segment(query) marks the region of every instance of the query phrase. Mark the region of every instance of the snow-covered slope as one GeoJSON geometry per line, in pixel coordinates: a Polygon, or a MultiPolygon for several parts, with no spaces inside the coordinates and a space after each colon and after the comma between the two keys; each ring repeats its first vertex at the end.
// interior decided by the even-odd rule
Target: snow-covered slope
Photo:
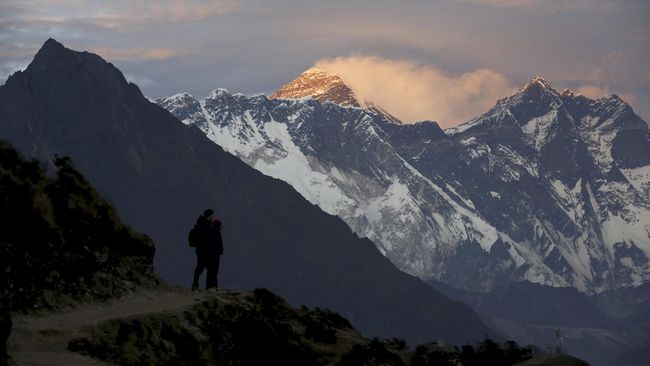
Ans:
{"type": "Polygon", "coordinates": [[[436,278],[464,288],[488,290],[505,281],[527,280],[554,286],[574,286],[584,292],[598,292],[611,287],[639,284],[650,279],[650,258],[649,165],[637,151],[648,148],[647,128],[625,103],[614,96],[593,101],[567,92],[560,94],[538,77],[513,96],[502,100],[482,117],[445,132],[433,121],[404,125],[374,110],[305,98],[295,100],[258,96],[250,98],[218,89],[199,102],[185,93],[156,101],[187,124],[195,125],[216,143],[263,173],[286,181],[311,202],[327,212],[341,217],[359,235],[369,237],[400,269],[426,279],[436,278]],[[639,146],[634,149],[626,148],[631,141],[639,146]]]}

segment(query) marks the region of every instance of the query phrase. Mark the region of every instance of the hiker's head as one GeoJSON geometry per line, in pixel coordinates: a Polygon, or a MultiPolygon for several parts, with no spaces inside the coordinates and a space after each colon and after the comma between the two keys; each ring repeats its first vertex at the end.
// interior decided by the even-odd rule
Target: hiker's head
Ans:
{"type": "Polygon", "coordinates": [[[203,216],[209,221],[215,223],[219,221],[216,215],[212,209],[206,209],[204,212],[203,216]]]}

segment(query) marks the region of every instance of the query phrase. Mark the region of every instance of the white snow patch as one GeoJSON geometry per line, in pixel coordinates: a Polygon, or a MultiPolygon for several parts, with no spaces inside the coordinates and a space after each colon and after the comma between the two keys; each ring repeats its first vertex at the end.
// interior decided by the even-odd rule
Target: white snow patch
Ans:
{"type": "Polygon", "coordinates": [[[527,138],[529,143],[533,145],[538,152],[546,143],[549,137],[550,130],[553,123],[557,121],[557,109],[553,109],[545,115],[531,119],[522,127],[522,131],[527,138]]]}
{"type": "Polygon", "coordinates": [[[625,210],[628,212],[620,212],[628,217],[623,218],[620,214],[607,211],[607,217],[602,224],[603,238],[609,249],[612,254],[614,253],[614,244],[621,243],[626,243],[634,245],[642,251],[650,258],[650,211],[644,208],[630,206],[625,210]]]}
{"type": "Polygon", "coordinates": [[[309,201],[317,205],[327,213],[335,215],[344,208],[352,206],[356,203],[346,196],[340,188],[331,180],[329,176],[312,168],[309,160],[293,142],[285,124],[274,121],[264,124],[264,131],[269,138],[281,145],[286,153],[284,157],[271,161],[260,159],[255,162],[253,167],[265,174],[283,180],[288,183],[309,201]]]}
{"type": "Polygon", "coordinates": [[[476,143],[476,137],[469,137],[469,138],[461,140],[460,143],[465,146],[471,145],[476,143]]]}

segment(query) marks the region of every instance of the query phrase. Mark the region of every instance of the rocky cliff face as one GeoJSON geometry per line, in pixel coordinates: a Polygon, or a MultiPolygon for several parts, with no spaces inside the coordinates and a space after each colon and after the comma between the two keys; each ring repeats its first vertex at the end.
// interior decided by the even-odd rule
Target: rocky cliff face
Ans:
{"type": "MultiPolygon", "coordinates": [[[[426,279],[439,279],[467,289],[489,290],[501,283],[523,280],[554,286],[571,286],[591,294],[620,286],[634,286],[650,280],[650,205],[647,198],[650,185],[650,141],[647,125],[616,95],[594,100],[567,91],[560,94],[539,77],[534,79],[517,93],[502,100],[486,114],[456,128],[443,131],[434,121],[405,125],[367,109],[308,100],[269,99],[263,96],[248,98],[219,89],[199,101],[187,94],[157,100],[186,124],[199,127],[210,139],[263,173],[289,182],[300,194],[327,212],[341,217],[358,235],[370,238],[385,255],[402,270],[426,279]]],[[[299,77],[302,92],[310,90],[299,77]]]]}

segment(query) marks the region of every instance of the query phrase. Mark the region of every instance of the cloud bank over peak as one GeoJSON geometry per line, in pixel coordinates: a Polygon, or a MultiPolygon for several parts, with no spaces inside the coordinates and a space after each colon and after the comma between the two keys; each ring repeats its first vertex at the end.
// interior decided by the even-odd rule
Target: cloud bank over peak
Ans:
{"type": "Polygon", "coordinates": [[[407,123],[425,120],[434,120],[444,128],[453,127],[483,113],[494,105],[497,100],[514,92],[518,89],[509,82],[505,76],[493,70],[483,68],[457,75],[448,74],[435,67],[408,60],[383,58],[365,55],[354,55],[346,57],[340,57],[320,60],[315,63],[315,67],[337,74],[353,89],[358,97],[366,102],[372,102],[407,123]]]}

